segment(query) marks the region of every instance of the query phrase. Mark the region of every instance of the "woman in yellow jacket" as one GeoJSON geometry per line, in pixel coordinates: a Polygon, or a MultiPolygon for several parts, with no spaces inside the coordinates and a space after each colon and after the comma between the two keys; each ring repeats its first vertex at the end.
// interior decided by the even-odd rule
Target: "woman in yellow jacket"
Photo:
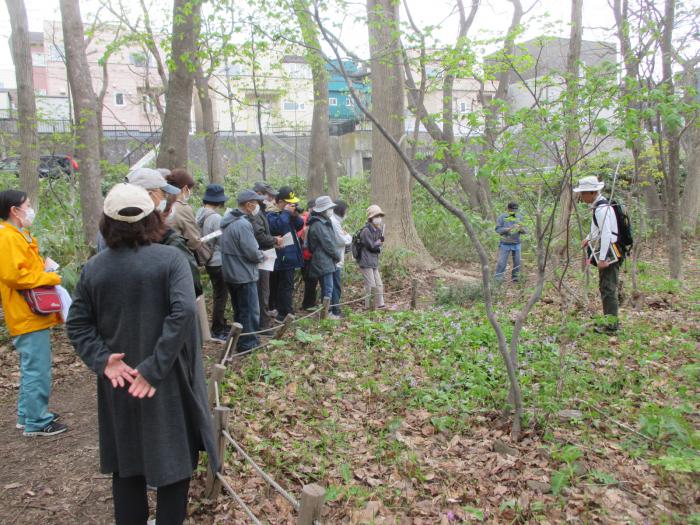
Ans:
{"type": "Polygon", "coordinates": [[[24,429],[24,436],[43,436],[54,435],[65,431],[67,427],[57,422],[58,414],[47,411],[51,387],[51,356],[50,327],[61,323],[60,314],[39,315],[32,312],[20,291],[37,287],[58,285],[61,281],[59,274],[45,271],[45,262],[40,255],[37,242],[26,230],[32,224],[35,214],[25,192],[14,190],[0,191],[0,273],[0,296],[7,326],[20,357],[20,383],[17,408],[17,428],[24,429]]]}

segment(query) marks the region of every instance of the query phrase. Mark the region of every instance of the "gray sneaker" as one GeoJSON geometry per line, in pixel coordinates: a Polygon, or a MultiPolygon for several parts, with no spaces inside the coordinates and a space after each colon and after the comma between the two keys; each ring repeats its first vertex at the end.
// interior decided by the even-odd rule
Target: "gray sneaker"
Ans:
{"type": "Polygon", "coordinates": [[[23,435],[28,437],[35,436],[50,436],[62,433],[68,430],[66,426],[56,422],[52,421],[42,429],[37,431],[29,431],[25,430],[23,435]]]}

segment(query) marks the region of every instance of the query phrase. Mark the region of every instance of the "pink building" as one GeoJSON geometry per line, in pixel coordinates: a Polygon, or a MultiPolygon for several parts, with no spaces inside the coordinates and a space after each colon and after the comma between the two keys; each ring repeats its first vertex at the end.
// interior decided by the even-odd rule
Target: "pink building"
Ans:
{"type": "MultiPolygon", "coordinates": [[[[154,103],[154,96],[164,100],[162,84],[156,70],[154,58],[147,53],[137,44],[128,44],[120,47],[107,58],[105,67],[100,63],[105,59],[108,48],[119,36],[113,26],[102,26],[88,39],[87,56],[94,90],[98,97],[106,82],[106,89],[103,101],[102,118],[105,131],[124,129],[143,131],[156,131],[160,126],[160,119],[154,103]]],[[[31,43],[35,91],[37,96],[37,108],[45,120],[69,120],[71,111],[61,21],[45,21],[43,33],[31,33],[31,43]]]]}

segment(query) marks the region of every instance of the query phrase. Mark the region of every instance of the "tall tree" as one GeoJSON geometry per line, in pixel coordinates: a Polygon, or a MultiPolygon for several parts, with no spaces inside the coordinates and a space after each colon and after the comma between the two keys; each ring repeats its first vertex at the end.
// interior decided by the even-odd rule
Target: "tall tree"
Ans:
{"type": "Polygon", "coordinates": [[[206,156],[208,180],[212,183],[217,184],[224,184],[224,176],[218,144],[218,139],[215,127],[213,109],[213,103],[210,95],[209,80],[209,75],[205,75],[202,65],[200,60],[195,72],[195,84],[201,110],[201,130],[198,130],[204,137],[206,156]]]}
{"type": "MultiPolygon", "coordinates": [[[[671,279],[679,279],[681,275],[682,250],[680,206],[680,136],[682,128],[681,120],[677,114],[661,115],[663,135],[666,145],[665,159],[662,164],[665,177],[664,186],[664,196],[666,212],[666,221],[668,245],[668,259],[671,279]]],[[[665,95],[672,100],[675,95],[675,89],[673,71],[673,33],[675,21],[676,0],[665,0],[663,18],[663,31],[661,40],[662,82],[662,87],[665,91],[665,95]]]]}
{"type": "Polygon", "coordinates": [[[563,98],[565,119],[564,152],[564,187],[560,197],[559,208],[560,213],[556,230],[559,236],[567,241],[567,245],[562,247],[561,253],[568,252],[569,226],[573,203],[572,183],[573,169],[580,157],[581,142],[578,118],[578,99],[582,37],[582,18],[583,0],[571,0],[570,33],[565,82],[566,82],[566,92],[563,98]]]}
{"type": "Polygon", "coordinates": [[[161,143],[156,163],[158,167],[170,168],[186,167],[188,158],[188,140],[191,120],[190,119],[194,81],[194,75],[197,65],[196,48],[201,22],[201,0],[174,0],[171,53],[169,62],[170,68],[166,97],[167,108],[165,113],[161,143]]]}
{"type": "MultiPolygon", "coordinates": [[[[403,72],[403,61],[400,41],[399,4],[393,0],[367,0],[369,43],[371,58],[372,106],[376,119],[398,143],[405,132],[404,121],[405,110],[403,72]]],[[[428,266],[433,261],[419,237],[413,222],[411,194],[407,168],[393,147],[375,125],[372,132],[372,152],[371,192],[373,201],[386,212],[386,246],[406,249],[415,254],[414,263],[428,266]]]]}
{"type": "Polygon", "coordinates": [[[96,241],[99,219],[102,213],[101,175],[100,164],[100,134],[98,126],[98,114],[97,99],[92,83],[92,77],[87,59],[84,30],[78,0],[60,0],[64,44],[68,77],[72,99],[76,130],[77,149],[76,156],[80,162],[79,183],[84,235],[87,245],[94,245],[96,241]]]}
{"type": "Polygon", "coordinates": [[[328,82],[329,78],[319,41],[319,32],[310,12],[308,0],[294,0],[293,8],[301,31],[303,41],[307,49],[306,59],[311,68],[314,98],[308,173],[308,198],[313,199],[325,193],[324,182],[328,181],[328,192],[334,200],[338,195],[337,170],[330,147],[329,124],[328,91],[328,82]]]}
{"type": "Polygon", "coordinates": [[[696,90],[699,76],[698,65],[700,58],[696,56],[693,60],[684,61],[683,68],[684,99],[687,107],[692,108],[692,113],[688,119],[691,123],[684,133],[682,139],[682,145],[686,155],[686,163],[687,173],[681,201],[681,209],[683,213],[683,225],[691,235],[696,235],[700,223],[700,96],[696,90]]]}
{"type": "Polygon", "coordinates": [[[39,159],[38,136],[36,121],[36,105],[33,81],[33,69],[30,45],[27,15],[23,0],[6,0],[12,28],[10,43],[14,63],[17,88],[18,118],[20,145],[20,182],[22,188],[27,194],[36,210],[39,205],[39,184],[37,168],[39,159]]]}

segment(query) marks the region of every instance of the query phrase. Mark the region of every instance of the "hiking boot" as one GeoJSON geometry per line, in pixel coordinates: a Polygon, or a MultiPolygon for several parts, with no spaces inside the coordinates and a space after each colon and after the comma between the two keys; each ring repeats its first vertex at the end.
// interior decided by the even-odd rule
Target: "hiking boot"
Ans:
{"type": "Polygon", "coordinates": [[[599,325],[594,327],[594,330],[596,333],[608,335],[615,335],[620,327],[617,325],[599,325]]]}
{"type": "Polygon", "coordinates": [[[228,338],[228,333],[222,332],[221,333],[215,334],[211,334],[211,338],[220,342],[225,342],[228,338]]]}
{"type": "Polygon", "coordinates": [[[62,433],[68,430],[66,426],[56,422],[52,421],[42,429],[37,431],[24,431],[23,435],[28,437],[33,436],[50,436],[62,433]]]}
{"type": "Polygon", "coordinates": [[[341,316],[337,314],[331,313],[328,314],[328,319],[335,320],[340,320],[341,318],[341,316]]]}
{"type": "MultiPolygon", "coordinates": [[[[57,413],[53,413],[54,419],[53,417],[52,423],[55,422],[57,422],[61,417],[61,415],[57,413]]],[[[17,429],[24,430],[26,425],[22,423],[17,423],[16,426],[17,429]]]]}

